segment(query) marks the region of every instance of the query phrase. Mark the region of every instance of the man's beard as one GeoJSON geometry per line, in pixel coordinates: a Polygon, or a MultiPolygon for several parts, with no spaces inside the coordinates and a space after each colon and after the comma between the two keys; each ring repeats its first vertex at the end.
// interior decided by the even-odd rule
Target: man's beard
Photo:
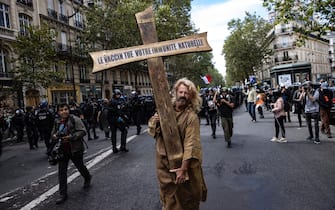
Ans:
{"type": "Polygon", "coordinates": [[[187,97],[182,96],[178,98],[177,97],[176,104],[176,108],[180,110],[184,109],[188,106],[189,102],[186,98],[187,97]]]}

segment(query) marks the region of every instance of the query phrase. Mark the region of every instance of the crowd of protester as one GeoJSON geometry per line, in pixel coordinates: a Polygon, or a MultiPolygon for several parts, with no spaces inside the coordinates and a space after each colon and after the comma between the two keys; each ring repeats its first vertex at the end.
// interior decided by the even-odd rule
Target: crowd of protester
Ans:
{"type": "MultiPolygon", "coordinates": [[[[274,113],[276,135],[273,137],[272,141],[279,141],[278,132],[282,131],[282,138],[283,142],[287,142],[285,135],[285,128],[284,123],[291,123],[291,113],[296,114],[300,128],[303,124],[303,118],[305,118],[309,134],[307,140],[313,140],[317,145],[319,142],[319,131],[331,138],[331,130],[329,126],[333,95],[327,82],[320,81],[320,83],[304,82],[306,83],[287,86],[282,84],[274,88],[249,83],[245,84],[244,88],[238,87],[227,88],[215,87],[205,88],[200,91],[202,102],[202,106],[199,115],[200,118],[205,118],[206,125],[210,125],[212,130],[211,136],[216,139],[216,127],[222,120],[222,114],[218,100],[225,92],[224,96],[233,104],[234,108],[244,104],[246,110],[249,114],[253,123],[264,118],[264,111],[274,112],[278,112],[278,109],[273,110],[275,104],[280,107],[277,99],[281,98],[283,102],[283,110],[280,110],[280,115],[274,113]],[[311,105],[317,105],[314,110],[310,111],[311,105]],[[314,126],[311,125],[314,119],[314,126]],[[319,121],[322,122],[319,128],[319,121]]],[[[141,131],[141,124],[145,124],[155,111],[155,105],[153,96],[143,96],[138,92],[134,91],[128,96],[123,95],[121,90],[115,89],[113,99],[94,99],[86,100],[81,103],[70,102],[70,113],[81,118],[87,130],[87,140],[99,139],[96,129],[102,129],[106,139],[111,139],[113,145],[114,151],[118,151],[116,147],[116,131],[120,129],[123,143],[126,136],[126,131],[130,125],[136,126],[137,136],[141,131]],[[124,126],[113,126],[120,122],[121,120],[124,126]],[[120,96],[115,98],[116,94],[120,96]]],[[[46,100],[42,100],[37,107],[28,106],[24,108],[0,108],[0,141],[6,141],[23,142],[25,136],[31,150],[37,149],[42,141],[48,150],[50,146],[50,138],[52,126],[57,115],[56,104],[49,104],[46,100]]]]}
{"type": "Polygon", "coordinates": [[[333,91],[335,90],[332,83],[325,81],[316,82],[306,81],[307,82],[290,85],[281,84],[273,88],[250,83],[245,84],[243,88],[233,90],[232,88],[227,90],[226,88],[214,87],[203,89],[201,93],[202,100],[202,109],[198,116],[205,118],[206,125],[211,125],[212,132],[211,136],[216,139],[216,125],[219,124],[223,114],[218,103],[212,103],[217,101],[218,97],[222,96],[222,92],[228,92],[224,95],[228,95],[235,108],[244,103],[245,109],[249,114],[252,124],[263,119],[265,111],[272,112],[274,120],[274,136],[270,141],[275,142],[286,143],[287,141],[285,130],[285,123],[291,123],[291,115],[296,114],[299,124],[299,128],[303,127],[303,117],[307,128],[306,136],[306,140],[314,142],[316,144],[320,144],[319,132],[325,135],[329,138],[332,138],[330,126],[331,114],[331,109],[333,105],[333,91]],[[280,132],[282,136],[279,138],[280,132]]]}
{"type": "MultiPolygon", "coordinates": [[[[106,139],[111,139],[114,146],[116,129],[120,128],[119,124],[121,119],[123,120],[123,142],[124,140],[124,130],[129,128],[132,125],[136,126],[138,136],[141,131],[141,124],[146,124],[148,120],[153,114],[155,110],[155,104],[153,96],[146,96],[142,95],[138,92],[134,91],[128,96],[122,94],[121,90],[115,89],[113,99],[100,99],[92,98],[81,103],[70,102],[70,113],[81,118],[85,126],[87,133],[87,140],[89,141],[100,138],[97,134],[97,129],[101,129],[104,133],[106,139]],[[115,95],[119,95],[120,99],[115,100],[115,95]],[[116,118],[116,122],[112,122],[115,116],[122,118],[116,118]]],[[[46,146],[46,154],[50,148],[50,143],[52,129],[54,122],[58,117],[56,108],[58,104],[50,104],[47,100],[43,100],[35,107],[31,106],[27,106],[23,108],[16,108],[4,107],[0,108],[0,156],[2,153],[2,145],[4,141],[18,143],[28,141],[29,149],[33,150],[37,149],[42,142],[46,146]]]]}

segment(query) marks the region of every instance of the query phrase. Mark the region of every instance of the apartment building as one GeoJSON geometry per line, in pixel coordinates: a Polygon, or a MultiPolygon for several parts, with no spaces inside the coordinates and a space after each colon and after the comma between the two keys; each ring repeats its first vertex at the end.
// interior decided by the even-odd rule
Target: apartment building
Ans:
{"type": "MultiPolygon", "coordinates": [[[[329,32],[327,35],[327,36],[329,39],[329,61],[331,64],[331,71],[334,72],[335,72],[335,32],[329,32]]],[[[332,74],[332,77],[335,78],[335,75],[332,74]]]]}
{"type": "Polygon", "coordinates": [[[79,7],[89,6],[90,1],[78,0],[0,0],[0,84],[1,88],[0,93],[0,106],[10,106],[37,105],[42,98],[46,98],[51,103],[55,104],[63,102],[69,102],[75,99],[78,103],[87,99],[94,98],[111,98],[113,89],[117,88],[122,90],[125,93],[129,93],[134,89],[140,90],[143,95],[152,95],[152,90],[148,73],[145,68],[139,70],[135,72],[125,69],[120,68],[107,70],[96,74],[92,74],[92,66],[90,66],[84,61],[91,58],[81,52],[79,47],[74,50],[75,46],[80,46],[79,39],[85,27],[85,15],[80,12],[79,7]],[[14,75],[10,73],[16,64],[10,63],[10,59],[15,56],[13,50],[12,45],[18,35],[25,35],[25,25],[40,26],[45,23],[58,35],[55,40],[58,54],[60,60],[64,61],[64,65],[51,67],[54,71],[63,70],[66,78],[55,85],[50,86],[46,89],[42,88],[35,90],[29,90],[23,87],[22,93],[9,95],[6,90],[13,86],[13,79],[14,75]]]}
{"type": "MultiPolygon", "coordinates": [[[[267,34],[270,41],[268,47],[273,51],[273,55],[264,59],[262,68],[258,69],[256,72],[258,78],[263,81],[268,81],[274,87],[283,83],[287,85],[299,82],[302,83],[307,80],[314,81],[318,81],[322,79],[326,80],[335,77],[335,69],[331,68],[330,57],[330,43],[328,37],[318,37],[311,34],[307,38],[303,44],[298,43],[299,37],[297,31],[298,23],[290,23],[288,24],[281,24],[277,25],[267,34]]],[[[273,20],[275,13],[269,13],[269,21],[273,20]]]]}

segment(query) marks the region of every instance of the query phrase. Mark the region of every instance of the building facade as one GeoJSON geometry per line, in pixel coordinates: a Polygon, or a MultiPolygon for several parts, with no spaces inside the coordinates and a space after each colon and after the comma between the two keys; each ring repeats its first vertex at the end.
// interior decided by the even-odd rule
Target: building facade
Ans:
{"type": "Polygon", "coordinates": [[[311,35],[305,40],[303,44],[298,43],[299,36],[296,32],[294,24],[284,24],[280,25],[276,25],[273,30],[269,34],[271,37],[271,42],[269,46],[273,50],[273,55],[265,59],[264,60],[263,67],[257,71],[257,77],[263,80],[272,82],[271,83],[273,87],[282,83],[288,85],[299,82],[301,83],[308,80],[311,81],[318,81],[322,79],[327,80],[333,77],[335,72],[331,69],[331,65],[329,61],[329,40],[311,35]]]}
{"type": "MultiPolygon", "coordinates": [[[[293,22],[286,24],[278,24],[267,34],[270,41],[268,46],[274,53],[270,56],[264,58],[262,67],[256,71],[257,76],[260,80],[269,82],[274,87],[283,83],[287,85],[295,83],[302,83],[305,81],[313,81],[328,80],[331,78],[335,77],[335,70],[332,66],[331,62],[333,46],[330,36],[326,37],[318,37],[311,34],[305,38],[303,43],[299,42],[299,34],[297,28],[303,26],[295,22],[293,22]]],[[[274,21],[276,13],[271,11],[268,18],[271,24],[274,21]]]]}
{"type": "Polygon", "coordinates": [[[37,106],[41,99],[45,98],[51,103],[55,104],[75,100],[79,102],[92,98],[111,98],[113,90],[117,88],[126,94],[136,89],[145,95],[152,95],[152,90],[147,68],[140,69],[135,72],[126,69],[116,68],[93,74],[92,73],[92,66],[87,65],[86,59],[92,59],[80,51],[80,47],[79,39],[85,27],[85,16],[77,8],[86,6],[90,1],[78,0],[0,0],[0,54],[1,58],[0,69],[0,106],[17,106],[28,105],[37,106]],[[55,71],[61,70],[65,72],[65,78],[54,85],[50,86],[46,89],[40,88],[33,90],[22,89],[22,101],[17,101],[20,97],[15,94],[7,95],[13,84],[14,75],[9,72],[15,68],[15,64],[10,62],[11,58],[15,57],[12,46],[15,41],[17,36],[25,34],[25,26],[39,26],[46,24],[57,34],[55,41],[58,55],[60,60],[64,61],[62,65],[50,67],[55,71]]]}

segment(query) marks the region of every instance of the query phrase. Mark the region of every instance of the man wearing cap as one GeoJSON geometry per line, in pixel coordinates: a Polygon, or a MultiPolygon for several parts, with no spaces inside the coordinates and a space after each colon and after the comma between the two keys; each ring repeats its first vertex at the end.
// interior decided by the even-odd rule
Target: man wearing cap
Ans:
{"type": "Polygon", "coordinates": [[[320,90],[319,103],[320,107],[321,127],[321,133],[326,134],[328,138],[331,138],[331,131],[329,126],[330,114],[330,110],[332,106],[332,93],[329,89],[328,91],[328,84],[327,82],[323,82],[322,84],[321,82],[320,90]]]}
{"type": "Polygon", "coordinates": [[[227,147],[231,149],[231,139],[233,132],[233,118],[232,114],[234,106],[233,99],[231,95],[229,95],[228,90],[225,86],[223,89],[222,87],[222,92],[216,99],[216,101],[221,118],[222,126],[224,133],[225,140],[227,143],[227,147]]]}

